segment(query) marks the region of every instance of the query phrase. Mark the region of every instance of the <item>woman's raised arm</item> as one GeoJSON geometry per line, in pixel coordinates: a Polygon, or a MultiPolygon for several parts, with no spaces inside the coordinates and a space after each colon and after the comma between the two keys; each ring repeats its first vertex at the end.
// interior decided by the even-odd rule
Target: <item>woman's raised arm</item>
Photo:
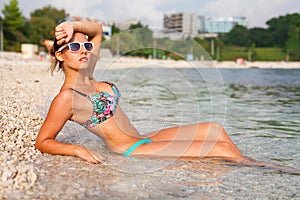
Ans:
{"type": "Polygon", "coordinates": [[[102,37],[102,25],[98,22],[87,21],[83,22],[79,21],[74,21],[76,22],[64,22],[58,25],[55,29],[55,36],[58,41],[58,45],[60,45],[64,43],[68,43],[71,39],[73,35],[74,32],[80,32],[88,36],[90,41],[94,42],[95,45],[100,45],[102,37]]]}
{"type": "Polygon", "coordinates": [[[98,22],[87,21],[83,22],[79,21],[74,21],[76,22],[64,22],[58,25],[55,29],[55,36],[57,40],[57,44],[59,45],[70,42],[74,32],[80,32],[88,36],[88,41],[90,41],[94,43],[94,49],[91,56],[91,60],[89,70],[90,77],[94,76],[93,75],[94,69],[99,57],[100,49],[102,38],[102,25],[98,22]]]}

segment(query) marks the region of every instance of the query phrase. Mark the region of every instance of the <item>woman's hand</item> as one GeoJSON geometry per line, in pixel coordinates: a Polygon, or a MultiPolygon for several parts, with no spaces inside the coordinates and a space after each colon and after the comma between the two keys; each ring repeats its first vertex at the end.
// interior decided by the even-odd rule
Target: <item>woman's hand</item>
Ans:
{"type": "Polygon", "coordinates": [[[82,159],[94,164],[97,164],[102,162],[106,160],[99,154],[99,153],[88,149],[82,146],[78,146],[75,150],[75,154],[82,159]]]}
{"type": "Polygon", "coordinates": [[[55,28],[55,36],[57,40],[57,44],[60,45],[64,43],[68,43],[71,39],[73,35],[74,31],[73,23],[71,22],[64,22],[60,24],[55,28]]]}

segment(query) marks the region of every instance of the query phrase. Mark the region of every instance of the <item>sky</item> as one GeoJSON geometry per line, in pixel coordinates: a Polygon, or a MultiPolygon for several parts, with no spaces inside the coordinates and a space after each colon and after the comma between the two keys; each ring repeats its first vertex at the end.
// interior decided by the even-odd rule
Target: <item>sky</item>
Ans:
{"type": "MultiPolygon", "coordinates": [[[[166,14],[180,12],[187,12],[205,16],[218,17],[246,17],[249,28],[258,27],[266,27],[266,23],[269,19],[292,13],[300,13],[300,5],[299,0],[127,0],[129,1],[123,0],[19,0],[19,7],[24,17],[29,18],[31,12],[37,9],[43,8],[45,6],[50,5],[58,9],[63,9],[72,16],[87,17],[93,19],[97,19],[105,23],[108,22],[120,22],[132,18],[140,20],[145,25],[155,28],[161,28],[163,25],[163,15],[166,14]]],[[[4,4],[8,4],[10,0],[0,0],[0,8],[2,12],[4,4]]]]}

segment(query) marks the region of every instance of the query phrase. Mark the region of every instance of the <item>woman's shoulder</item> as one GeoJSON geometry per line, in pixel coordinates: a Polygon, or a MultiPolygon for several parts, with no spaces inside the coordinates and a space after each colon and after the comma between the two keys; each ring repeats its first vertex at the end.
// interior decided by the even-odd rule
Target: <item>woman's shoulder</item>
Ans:
{"type": "Polygon", "coordinates": [[[112,92],[118,95],[119,96],[121,96],[121,94],[118,88],[115,83],[107,81],[101,81],[103,82],[98,82],[98,88],[104,88],[109,87],[109,91],[110,90],[114,91],[112,92]]]}
{"type": "Polygon", "coordinates": [[[73,96],[72,91],[69,89],[61,89],[58,94],[54,97],[53,102],[57,102],[66,103],[72,102],[73,96]]]}
{"type": "Polygon", "coordinates": [[[113,82],[109,81],[99,81],[98,84],[111,85],[109,86],[115,85],[113,82]]]}
{"type": "Polygon", "coordinates": [[[117,87],[113,82],[105,81],[101,81],[97,82],[97,87],[96,88],[101,90],[101,88],[108,88],[117,87]]]}
{"type": "Polygon", "coordinates": [[[73,99],[72,94],[70,91],[66,90],[61,90],[54,98],[52,102],[51,103],[48,115],[54,116],[58,115],[62,116],[66,116],[66,119],[68,119],[71,117],[72,113],[73,106],[72,103],[73,102],[72,97],[73,99]]]}

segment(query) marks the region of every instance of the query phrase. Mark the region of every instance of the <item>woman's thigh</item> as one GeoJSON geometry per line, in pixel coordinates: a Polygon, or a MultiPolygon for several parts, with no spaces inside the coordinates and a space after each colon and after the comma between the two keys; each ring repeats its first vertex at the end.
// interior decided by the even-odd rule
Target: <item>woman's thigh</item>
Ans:
{"type": "Polygon", "coordinates": [[[150,156],[153,157],[157,157],[184,158],[193,158],[197,157],[200,158],[209,157],[232,158],[241,158],[242,156],[240,152],[235,150],[229,143],[225,142],[215,141],[216,142],[208,141],[176,141],[164,141],[154,142],[142,145],[135,150],[132,154],[132,156],[141,156],[146,157],[150,156]]]}
{"type": "Polygon", "coordinates": [[[225,141],[230,140],[227,134],[221,125],[217,123],[207,122],[205,123],[193,124],[173,127],[160,130],[149,133],[143,136],[145,136],[150,138],[154,141],[160,141],[181,140],[189,140],[210,141],[225,141]]]}

